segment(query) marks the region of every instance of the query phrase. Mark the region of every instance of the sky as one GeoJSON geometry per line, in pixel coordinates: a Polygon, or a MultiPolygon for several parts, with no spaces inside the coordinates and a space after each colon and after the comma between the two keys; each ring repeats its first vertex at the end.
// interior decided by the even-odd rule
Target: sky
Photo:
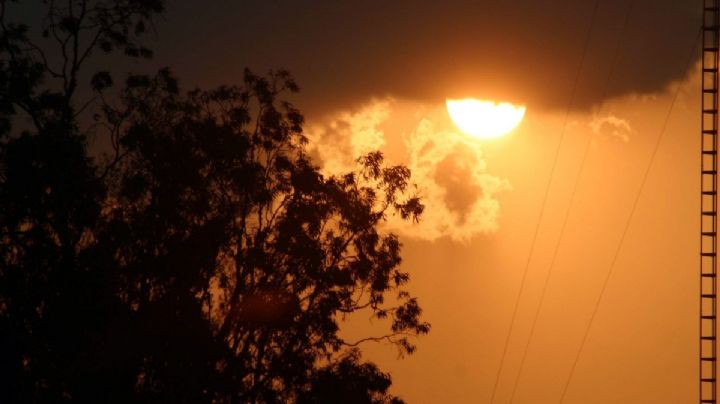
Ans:
{"type": "MultiPolygon", "coordinates": [[[[411,226],[391,217],[386,228],[399,234],[404,244],[403,267],[412,274],[411,291],[418,297],[433,328],[429,335],[418,340],[418,352],[399,360],[393,347],[381,344],[364,345],[365,356],[393,374],[393,391],[411,403],[489,403],[523,273],[528,270],[494,403],[508,403],[515,387],[515,403],[557,403],[608,272],[610,277],[565,396],[565,403],[651,402],[672,403],[696,401],[699,167],[699,82],[697,56],[687,63],[700,25],[700,4],[670,0],[602,0],[596,10],[592,0],[298,2],[290,1],[215,1],[201,7],[190,1],[173,2],[158,25],[155,65],[169,65],[187,87],[239,82],[245,66],[259,73],[284,67],[294,73],[303,91],[291,100],[306,113],[311,152],[325,174],[351,169],[355,157],[379,148],[391,163],[407,164],[427,208],[422,222],[411,226]],[[450,121],[443,105],[447,98],[473,97],[526,105],[526,117],[516,130],[497,140],[477,140],[462,133],[450,121]],[[621,239],[659,136],[660,141],[622,244],[621,239]],[[531,340],[530,330],[549,271],[546,293],[531,340]]],[[[359,317],[344,325],[347,336],[364,335],[380,326],[359,317]]]]}
{"type": "MultiPolygon", "coordinates": [[[[150,44],[156,54],[151,66],[170,66],[186,87],[240,83],[245,66],[258,73],[283,68],[293,72],[303,91],[291,100],[306,113],[310,152],[326,175],[352,169],[354,158],[369,150],[381,149],[390,163],[408,165],[427,209],[420,224],[407,224],[390,216],[386,228],[399,234],[404,245],[402,267],[412,275],[410,290],[418,297],[433,328],[429,335],[418,340],[418,353],[399,360],[393,347],[380,344],[364,346],[365,356],[393,374],[393,392],[411,403],[489,403],[523,274],[527,273],[494,402],[508,403],[516,383],[515,403],[557,403],[608,271],[612,271],[565,398],[566,403],[645,402],[673,403],[697,401],[697,306],[699,175],[699,82],[697,56],[688,64],[700,23],[700,4],[670,0],[600,0],[595,0],[357,1],[210,1],[201,3],[182,0],[170,3],[150,44]],[[457,130],[445,112],[445,99],[462,97],[508,101],[528,108],[519,128],[497,140],[477,140],[457,130]],[[547,290],[522,368],[521,361],[546,278],[547,290]],[[624,240],[620,242],[634,202],[644,183],[624,240]],[[646,178],[642,181],[658,138],[660,142],[646,178]]],[[[380,326],[355,317],[344,326],[348,336],[368,334],[380,326]]]]}

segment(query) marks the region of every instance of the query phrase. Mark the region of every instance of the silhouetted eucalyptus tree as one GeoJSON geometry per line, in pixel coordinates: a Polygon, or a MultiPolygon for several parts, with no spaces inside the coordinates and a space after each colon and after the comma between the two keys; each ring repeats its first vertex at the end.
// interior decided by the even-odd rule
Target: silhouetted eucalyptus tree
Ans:
{"type": "Polygon", "coordinates": [[[288,73],[280,71],[261,78],[246,71],[243,86],[184,92],[166,69],[154,76],[130,75],[117,95],[111,96],[113,79],[107,71],[92,76],[91,86],[103,103],[93,122],[79,120],[75,101],[80,67],[93,51],[122,49],[131,57],[151,54],[134,40],[162,7],[160,1],[71,1],[61,8],[50,0],[44,34],[57,40],[62,68],[54,68],[45,51],[27,38],[26,28],[7,22],[6,1],[0,0],[0,113],[0,396],[18,401],[295,402],[400,402],[388,394],[391,377],[359,359],[358,343],[373,340],[391,341],[405,354],[415,350],[408,337],[429,332],[417,302],[403,289],[409,275],[399,269],[401,246],[396,236],[379,230],[388,213],[416,220],[424,209],[417,198],[408,194],[410,172],[404,166],[384,167],[381,153],[372,153],[359,159],[359,172],[323,177],[307,156],[300,112],[279,97],[298,88],[288,73]],[[388,334],[346,342],[338,333],[342,316],[363,310],[390,323],[388,334]],[[112,150],[101,164],[87,154],[87,128],[99,128],[111,138],[112,150]]]}
{"type": "Polygon", "coordinates": [[[35,41],[31,40],[28,26],[12,22],[10,14],[28,3],[0,0],[0,395],[5,402],[55,401],[119,393],[122,389],[110,387],[120,384],[112,363],[103,360],[104,333],[110,321],[126,310],[117,299],[116,275],[107,264],[112,261],[96,249],[95,233],[102,222],[102,210],[107,198],[105,183],[98,174],[98,166],[87,154],[87,131],[81,130],[77,117],[84,106],[76,107],[81,68],[94,52],[119,49],[135,55],[137,35],[163,7],[161,1],[47,1],[33,5],[45,11],[35,41]]]}

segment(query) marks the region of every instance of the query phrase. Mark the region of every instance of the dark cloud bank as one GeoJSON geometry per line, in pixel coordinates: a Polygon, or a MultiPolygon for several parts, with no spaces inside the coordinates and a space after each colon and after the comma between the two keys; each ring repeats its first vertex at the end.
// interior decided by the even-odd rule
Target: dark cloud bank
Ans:
{"type": "MultiPolygon", "coordinates": [[[[189,85],[210,85],[238,81],[245,65],[258,72],[282,66],[294,73],[304,90],[298,103],[307,110],[315,112],[326,111],[364,101],[369,97],[390,95],[437,102],[448,96],[478,96],[514,100],[545,108],[562,108],[566,106],[593,11],[594,0],[397,1],[278,0],[196,2],[187,0],[168,3],[169,12],[159,27],[156,63],[169,64],[189,85]]],[[[598,102],[605,92],[609,96],[635,92],[645,93],[660,90],[671,81],[682,77],[686,58],[699,29],[700,7],[694,2],[671,0],[634,0],[626,33],[619,37],[631,0],[601,0],[580,80],[575,108],[587,108],[598,102]],[[606,92],[605,83],[618,39],[622,44],[614,76],[606,92]]]]}

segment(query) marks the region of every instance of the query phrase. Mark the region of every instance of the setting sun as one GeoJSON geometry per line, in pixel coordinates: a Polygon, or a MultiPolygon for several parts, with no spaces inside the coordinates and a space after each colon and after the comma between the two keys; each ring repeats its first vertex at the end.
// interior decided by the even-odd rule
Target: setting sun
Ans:
{"type": "Polygon", "coordinates": [[[446,100],[446,106],[449,114],[454,123],[464,132],[474,137],[486,139],[497,138],[513,130],[522,120],[524,116],[526,108],[523,106],[517,106],[506,102],[498,103],[491,101],[472,99],[474,98],[466,98],[457,100],[450,99],[446,100]]]}

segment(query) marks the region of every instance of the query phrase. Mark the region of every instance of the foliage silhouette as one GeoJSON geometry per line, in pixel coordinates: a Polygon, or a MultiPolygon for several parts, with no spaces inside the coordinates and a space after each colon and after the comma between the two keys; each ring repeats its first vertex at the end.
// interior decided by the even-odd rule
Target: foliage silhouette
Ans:
{"type": "Polygon", "coordinates": [[[366,341],[390,341],[406,354],[416,349],[409,338],[429,332],[417,301],[403,289],[410,277],[399,269],[401,245],[396,236],[380,230],[389,213],[416,221],[424,209],[418,198],[409,194],[410,172],[404,166],[385,167],[380,152],[361,157],[358,172],[324,177],[307,157],[301,112],[282,99],[284,93],[299,91],[291,76],[282,70],[261,78],[246,70],[243,85],[184,92],[166,68],[153,76],[127,75],[122,88],[113,93],[113,76],[105,70],[94,73],[89,84],[100,103],[77,104],[80,70],[94,52],[122,50],[129,57],[148,57],[152,53],[137,41],[164,3],[150,0],[48,2],[42,37],[60,49],[55,63],[51,52],[29,39],[27,27],[8,22],[9,1],[0,0],[0,325],[0,396],[8,401],[173,402],[401,402],[387,392],[392,380],[374,365],[362,362],[357,346],[366,341]],[[364,311],[391,324],[387,334],[346,342],[338,328],[343,316],[364,311]],[[88,136],[108,135],[113,150],[99,160],[88,153],[88,136]],[[88,108],[98,109],[90,123],[80,116],[88,108]]]}

